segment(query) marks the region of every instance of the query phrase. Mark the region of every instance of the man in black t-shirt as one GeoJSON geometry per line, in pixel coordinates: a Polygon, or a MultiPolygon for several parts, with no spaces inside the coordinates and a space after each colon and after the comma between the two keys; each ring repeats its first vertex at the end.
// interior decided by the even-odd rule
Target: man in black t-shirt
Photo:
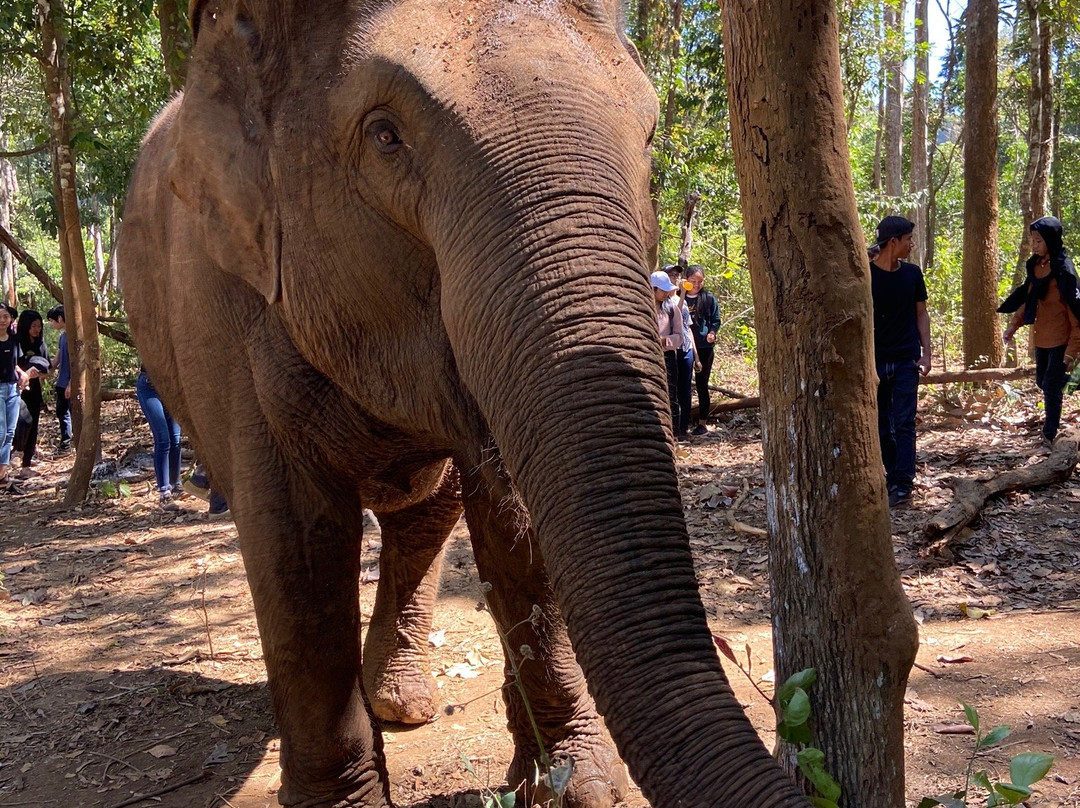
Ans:
{"type": "Polygon", "coordinates": [[[921,268],[904,260],[910,253],[914,224],[901,216],[887,216],[877,227],[876,252],[870,262],[874,316],[875,363],[878,376],[878,425],[890,507],[902,507],[910,504],[915,470],[915,422],[919,373],[925,377],[931,366],[930,320],[926,307],[927,294],[921,268]]]}

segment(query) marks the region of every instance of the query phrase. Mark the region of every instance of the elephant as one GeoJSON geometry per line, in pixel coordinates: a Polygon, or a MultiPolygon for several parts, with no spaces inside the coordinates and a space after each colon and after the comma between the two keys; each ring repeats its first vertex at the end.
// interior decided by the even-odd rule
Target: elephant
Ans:
{"type": "Polygon", "coordinates": [[[651,147],[659,106],[614,0],[191,0],[192,44],[185,89],[158,115],[144,139],[126,200],[117,256],[130,326],[147,372],[231,506],[253,601],[281,743],[281,805],[382,807],[391,800],[378,719],[424,722],[436,709],[423,653],[444,542],[463,512],[493,618],[522,658],[520,689],[509,678],[502,691],[515,750],[507,781],[541,803],[550,793],[529,778],[542,754],[575,764],[563,800],[576,808],[607,808],[626,794],[628,771],[654,806],[800,807],[809,804],[765,749],[729,687],[713,646],[696,583],[680,499],[658,334],[647,275],[656,258],[658,229],[649,194],[651,147]],[[362,648],[358,584],[364,507],[374,510],[382,524],[382,575],[362,648]]]}

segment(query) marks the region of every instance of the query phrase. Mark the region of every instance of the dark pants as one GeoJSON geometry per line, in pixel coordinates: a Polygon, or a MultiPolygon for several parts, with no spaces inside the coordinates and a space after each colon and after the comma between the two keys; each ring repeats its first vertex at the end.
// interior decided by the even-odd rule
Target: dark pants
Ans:
{"type": "Polygon", "coordinates": [[[699,420],[702,424],[707,420],[711,406],[711,400],[709,386],[711,371],[714,359],[715,345],[703,340],[695,345],[698,360],[701,364],[701,370],[695,372],[695,379],[699,408],[699,420]]]}
{"type": "Polygon", "coordinates": [[[688,352],[679,349],[677,353],[677,392],[679,408],[679,414],[676,432],[676,436],[685,436],[688,432],[692,402],[693,374],[694,355],[692,351],[688,352]]]}
{"type": "Polygon", "coordinates": [[[61,387],[56,387],[56,393],[57,397],[56,406],[56,415],[58,420],[60,433],[60,442],[66,444],[70,442],[71,438],[71,421],[70,402],[67,396],[67,388],[61,387]]]}
{"type": "Polygon", "coordinates": [[[152,432],[154,443],[154,466],[157,485],[160,492],[171,491],[180,481],[180,427],[172,418],[158,396],[156,390],[145,373],[141,373],[137,381],[136,391],[138,400],[152,432]]]}
{"type": "Polygon", "coordinates": [[[673,350],[664,351],[669,401],[672,419],[672,432],[677,435],[680,418],[680,408],[678,390],[678,363],[677,352],[673,350]]]}
{"type": "Polygon", "coordinates": [[[1036,348],[1036,381],[1044,396],[1045,420],[1042,433],[1047,440],[1053,441],[1059,429],[1063,399],[1063,390],[1067,380],[1065,357],[1066,345],[1049,348],[1036,348]]]}
{"type": "Polygon", "coordinates": [[[32,422],[27,433],[23,449],[22,462],[22,467],[29,467],[36,452],[36,445],[38,436],[40,415],[43,404],[43,395],[40,379],[33,379],[22,393],[22,399],[26,404],[32,418],[32,422]]]}
{"type": "Polygon", "coordinates": [[[916,359],[877,364],[877,373],[879,378],[878,395],[878,424],[882,455],[889,490],[911,491],[916,469],[916,442],[915,419],[916,415],[919,372],[916,359]]]}

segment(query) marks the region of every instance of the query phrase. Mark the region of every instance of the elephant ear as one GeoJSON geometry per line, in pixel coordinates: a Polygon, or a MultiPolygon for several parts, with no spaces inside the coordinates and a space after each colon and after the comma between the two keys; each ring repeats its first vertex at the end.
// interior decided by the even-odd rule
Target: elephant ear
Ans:
{"type": "Polygon", "coordinates": [[[192,0],[190,11],[195,41],[183,99],[176,123],[176,145],[169,171],[170,186],[178,198],[196,214],[202,248],[221,270],[238,276],[272,303],[280,298],[280,223],[270,167],[269,88],[262,79],[267,55],[256,24],[244,3],[225,0],[192,0]]]}

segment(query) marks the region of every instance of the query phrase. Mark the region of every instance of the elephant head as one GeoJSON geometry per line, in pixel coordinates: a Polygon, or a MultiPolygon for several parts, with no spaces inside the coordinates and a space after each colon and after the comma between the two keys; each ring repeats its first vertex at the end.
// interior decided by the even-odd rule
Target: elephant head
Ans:
{"type": "Polygon", "coordinates": [[[468,463],[482,464],[482,449],[492,437],[528,514],[590,689],[632,774],[655,805],[775,806],[804,804],[763,747],[723,677],[698,595],[676,477],[660,347],[647,274],[655,261],[657,230],[649,197],[650,143],[657,119],[656,97],[625,35],[619,0],[278,0],[193,0],[190,11],[196,39],[184,98],[175,115],[168,180],[175,195],[197,216],[190,234],[226,272],[264,297],[307,362],[386,423],[468,463]]]}

